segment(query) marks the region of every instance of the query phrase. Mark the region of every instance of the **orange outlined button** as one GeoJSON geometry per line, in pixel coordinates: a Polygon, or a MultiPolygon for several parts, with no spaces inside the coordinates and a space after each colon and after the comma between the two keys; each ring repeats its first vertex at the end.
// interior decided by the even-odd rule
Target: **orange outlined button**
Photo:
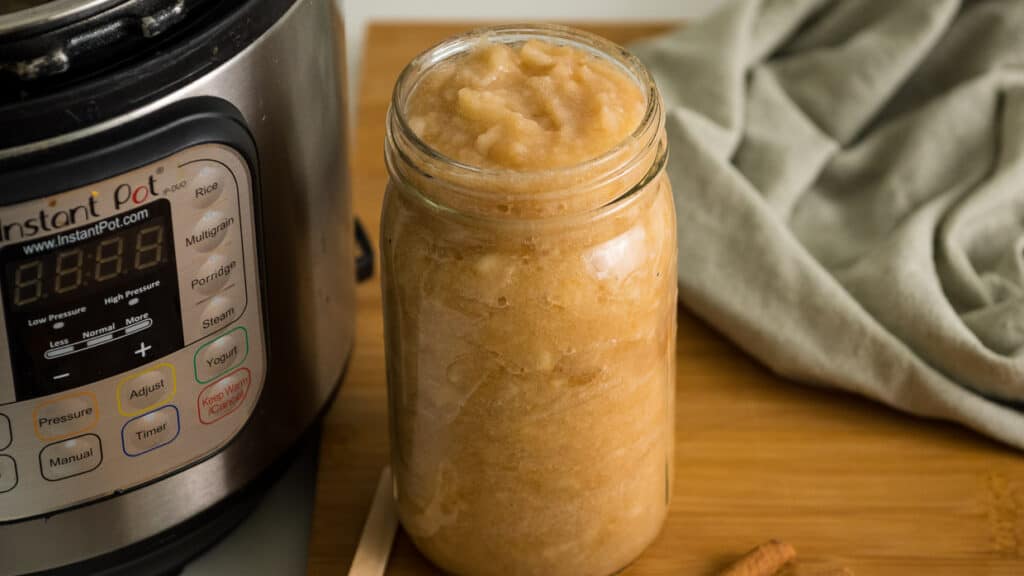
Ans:
{"type": "Polygon", "coordinates": [[[135,416],[156,408],[171,401],[176,394],[176,376],[175,367],[168,363],[161,363],[124,378],[118,383],[117,392],[118,411],[124,416],[135,416]]]}
{"type": "Polygon", "coordinates": [[[99,411],[96,397],[92,392],[84,391],[69,394],[42,402],[33,410],[33,421],[35,434],[40,440],[49,441],[62,439],[91,430],[97,423],[99,419],[99,411]]]}

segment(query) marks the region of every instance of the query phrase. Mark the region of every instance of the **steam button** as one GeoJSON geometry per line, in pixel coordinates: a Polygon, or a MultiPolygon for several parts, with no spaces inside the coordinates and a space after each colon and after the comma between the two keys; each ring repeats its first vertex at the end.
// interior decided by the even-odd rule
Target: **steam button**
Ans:
{"type": "Polygon", "coordinates": [[[17,484],[18,480],[17,468],[16,463],[12,457],[5,455],[0,455],[0,494],[11,491],[17,484]]]}
{"type": "Polygon", "coordinates": [[[235,299],[229,296],[230,292],[227,294],[223,294],[215,296],[208,301],[200,316],[200,334],[205,335],[210,334],[228,326],[238,318],[243,310],[243,306],[235,299]]]}
{"type": "Polygon", "coordinates": [[[226,169],[211,163],[202,163],[201,167],[196,171],[190,183],[189,193],[192,198],[193,205],[197,208],[206,208],[214,203],[224,191],[229,181],[226,169]]]}
{"type": "Polygon", "coordinates": [[[221,244],[237,221],[235,215],[216,210],[206,212],[201,216],[191,232],[185,238],[186,248],[190,248],[200,252],[209,252],[221,244]]]}

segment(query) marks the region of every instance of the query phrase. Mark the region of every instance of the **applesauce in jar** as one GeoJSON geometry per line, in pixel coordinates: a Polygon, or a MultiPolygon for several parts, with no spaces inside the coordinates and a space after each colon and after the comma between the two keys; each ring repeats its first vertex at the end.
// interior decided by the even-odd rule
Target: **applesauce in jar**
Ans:
{"type": "Polygon", "coordinates": [[[668,508],[672,480],[676,312],[676,243],[673,198],[664,168],[667,155],[660,95],[643,65],[616,44],[562,26],[488,28],[446,41],[415,59],[398,78],[388,119],[386,158],[390,177],[382,214],[381,246],[392,458],[396,502],[402,524],[418,548],[444,571],[462,575],[609,575],[628,566],[658,534],[668,508]]]}

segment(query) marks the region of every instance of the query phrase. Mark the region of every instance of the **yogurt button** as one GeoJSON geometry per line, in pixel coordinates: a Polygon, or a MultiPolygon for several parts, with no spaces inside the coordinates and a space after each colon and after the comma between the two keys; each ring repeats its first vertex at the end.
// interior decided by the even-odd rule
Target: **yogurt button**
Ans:
{"type": "Polygon", "coordinates": [[[195,272],[190,280],[190,286],[193,292],[203,295],[215,294],[233,278],[240,266],[240,261],[237,257],[215,253],[208,258],[195,272]]]}
{"type": "Polygon", "coordinates": [[[11,457],[6,455],[0,455],[0,494],[11,491],[17,485],[18,479],[17,468],[15,460],[11,457]]]}
{"type": "Polygon", "coordinates": [[[192,198],[192,204],[197,208],[205,208],[213,204],[225,190],[230,180],[230,175],[225,168],[204,162],[191,179],[189,192],[192,198]]]}
{"type": "Polygon", "coordinates": [[[93,434],[88,434],[46,446],[40,453],[40,468],[42,476],[47,480],[56,481],[87,473],[99,467],[103,459],[101,443],[99,437],[93,434]]]}
{"type": "Polygon", "coordinates": [[[239,366],[245,359],[248,353],[248,338],[247,331],[241,326],[226,333],[200,348],[197,352],[194,360],[196,381],[200,383],[206,383],[239,366]]]}
{"type": "Polygon", "coordinates": [[[186,247],[202,252],[208,252],[220,244],[235,223],[235,216],[218,210],[212,210],[206,212],[201,216],[190,234],[184,237],[186,247]]]}

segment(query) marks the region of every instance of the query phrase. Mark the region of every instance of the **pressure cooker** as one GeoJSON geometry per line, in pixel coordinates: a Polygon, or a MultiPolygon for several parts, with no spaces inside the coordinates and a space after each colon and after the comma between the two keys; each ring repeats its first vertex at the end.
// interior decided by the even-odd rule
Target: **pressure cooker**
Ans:
{"type": "Polygon", "coordinates": [[[340,16],[331,0],[37,0],[0,3],[0,574],[53,573],[147,574],[172,571],[237,523],[317,421],[338,387],[352,346],[356,243],[347,186],[340,16]]]}

